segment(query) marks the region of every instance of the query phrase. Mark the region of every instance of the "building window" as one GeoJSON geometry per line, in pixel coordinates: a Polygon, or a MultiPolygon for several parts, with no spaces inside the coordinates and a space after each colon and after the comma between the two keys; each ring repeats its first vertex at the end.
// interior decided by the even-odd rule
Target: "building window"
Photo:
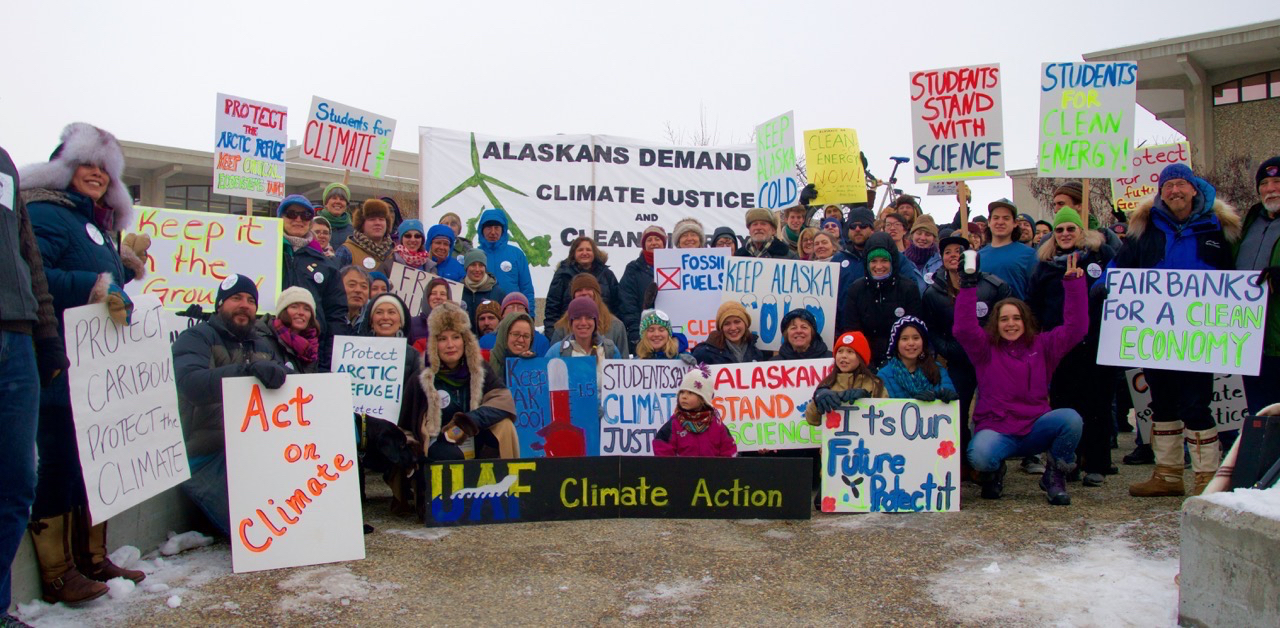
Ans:
{"type": "MultiPolygon", "coordinates": [[[[228,214],[228,213],[243,214],[245,206],[245,199],[212,193],[210,186],[188,185],[190,186],[167,186],[166,191],[165,208],[198,211],[228,214]]],[[[259,213],[259,208],[255,206],[255,213],[259,213]]]]}
{"type": "Polygon", "coordinates": [[[1218,106],[1276,98],[1280,98],[1280,70],[1264,72],[1219,84],[1213,88],[1214,105],[1218,106]]]}

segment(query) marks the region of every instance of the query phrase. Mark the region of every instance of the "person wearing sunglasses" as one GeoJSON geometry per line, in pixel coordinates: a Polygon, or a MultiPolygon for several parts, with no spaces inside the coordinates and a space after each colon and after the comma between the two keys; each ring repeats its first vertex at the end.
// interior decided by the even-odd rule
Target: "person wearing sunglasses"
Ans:
{"type": "MultiPolygon", "coordinates": [[[[1111,405],[1114,388],[1111,384],[1116,374],[1113,367],[1098,365],[1096,359],[1104,294],[1090,291],[1089,332],[1083,340],[1064,356],[1050,383],[1049,399],[1052,409],[1070,408],[1079,413],[1083,421],[1083,429],[1078,448],[1083,486],[1101,486],[1105,475],[1118,472],[1111,462],[1110,447],[1113,427],[1111,405]]],[[[1079,212],[1065,205],[1055,213],[1051,235],[1037,250],[1038,263],[1029,282],[1027,302],[1044,332],[1064,325],[1063,314],[1064,290],[1062,281],[1069,257],[1074,256],[1089,290],[1103,277],[1103,271],[1111,261],[1115,253],[1099,232],[1087,229],[1079,212]]]]}
{"type": "Polygon", "coordinates": [[[350,329],[347,320],[347,297],[337,272],[337,267],[331,264],[316,240],[313,232],[314,206],[305,196],[295,194],[286,197],[277,208],[277,215],[283,222],[282,265],[281,290],[296,286],[308,290],[317,306],[315,317],[320,336],[318,372],[327,372],[331,360],[332,336],[350,334],[350,329]]]}
{"type": "Polygon", "coordinates": [[[393,261],[414,269],[431,272],[435,269],[436,265],[425,245],[425,232],[422,221],[415,219],[408,219],[401,224],[398,231],[399,243],[394,247],[393,261]]]}
{"type": "MultiPolygon", "coordinates": [[[[843,311],[846,307],[848,288],[856,281],[866,275],[866,241],[874,232],[875,215],[867,206],[855,206],[849,210],[845,223],[845,236],[844,248],[833,256],[830,261],[840,265],[837,301],[837,321],[846,320],[843,311]]],[[[837,331],[842,332],[846,330],[838,328],[837,331]]]]}

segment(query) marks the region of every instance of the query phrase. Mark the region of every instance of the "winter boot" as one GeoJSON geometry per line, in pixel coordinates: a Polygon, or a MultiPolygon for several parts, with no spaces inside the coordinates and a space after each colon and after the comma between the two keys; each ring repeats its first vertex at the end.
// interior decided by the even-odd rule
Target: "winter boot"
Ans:
{"type": "Polygon", "coordinates": [[[1213,479],[1218,468],[1221,457],[1216,425],[1208,430],[1199,431],[1193,430],[1185,430],[1185,439],[1191,458],[1192,468],[1194,475],[1194,485],[1189,495],[1200,495],[1204,489],[1213,479]]]}
{"type": "Polygon", "coordinates": [[[52,604],[60,602],[70,605],[78,605],[100,597],[108,593],[109,589],[106,585],[89,579],[76,569],[72,551],[72,536],[71,513],[65,513],[54,517],[32,521],[29,525],[35,551],[40,568],[43,600],[52,604]]]}
{"type": "Polygon", "coordinates": [[[1066,463],[1055,459],[1052,455],[1046,454],[1046,468],[1040,481],[1040,488],[1046,492],[1047,499],[1051,505],[1070,505],[1071,501],[1066,486],[1068,476],[1077,469],[1076,463],[1066,463]]]}
{"type": "Polygon", "coordinates": [[[1041,462],[1041,458],[1038,456],[1028,456],[1023,458],[1020,466],[1023,472],[1030,475],[1035,475],[1043,473],[1045,469],[1045,465],[1041,462]]]}
{"type": "Polygon", "coordinates": [[[1122,460],[1125,465],[1142,465],[1153,464],[1155,461],[1155,456],[1150,444],[1145,443],[1136,446],[1135,450],[1129,454],[1125,455],[1122,460]]]}
{"type": "Polygon", "coordinates": [[[1183,478],[1183,423],[1179,421],[1153,423],[1152,436],[1152,448],[1154,452],[1156,466],[1150,479],[1144,482],[1130,485],[1129,490],[1130,495],[1136,497],[1182,496],[1186,493],[1183,478]]]}
{"type": "Polygon", "coordinates": [[[109,558],[106,545],[106,521],[90,527],[87,510],[80,510],[75,514],[76,522],[76,534],[74,541],[77,563],[84,566],[84,575],[93,580],[104,583],[115,578],[124,578],[138,583],[145,579],[145,575],[142,571],[121,568],[113,563],[109,558]]]}
{"type": "Polygon", "coordinates": [[[1005,462],[1002,461],[998,469],[993,472],[985,472],[979,473],[978,482],[981,487],[981,497],[984,499],[1000,499],[1002,495],[1004,486],[1004,481],[1007,469],[1005,462]]]}

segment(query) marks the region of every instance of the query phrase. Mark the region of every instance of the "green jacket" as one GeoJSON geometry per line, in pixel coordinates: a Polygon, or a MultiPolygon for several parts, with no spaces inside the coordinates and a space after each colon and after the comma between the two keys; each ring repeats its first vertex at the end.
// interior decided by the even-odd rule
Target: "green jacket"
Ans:
{"type": "MultiPolygon", "coordinates": [[[[1280,356],[1280,293],[1274,292],[1269,293],[1267,317],[1264,340],[1264,355],[1271,356],[1280,356]]],[[[1260,214],[1265,208],[1259,203],[1251,207],[1245,215],[1241,238],[1233,243],[1233,256],[1238,257],[1240,245],[1249,230],[1260,214]]],[[[1280,241],[1273,247],[1269,260],[1269,266],[1280,266],[1280,241]]]]}

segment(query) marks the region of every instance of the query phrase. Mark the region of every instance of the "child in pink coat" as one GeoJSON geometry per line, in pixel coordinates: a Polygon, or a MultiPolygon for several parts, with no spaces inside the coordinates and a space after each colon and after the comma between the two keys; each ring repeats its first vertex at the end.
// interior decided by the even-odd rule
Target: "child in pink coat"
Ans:
{"type": "Polygon", "coordinates": [[[682,379],[677,399],[678,407],[669,420],[659,431],[653,443],[653,448],[655,456],[710,457],[734,457],[737,452],[736,444],[717,412],[712,406],[714,395],[713,383],[709,369],[704,364],[687,372],[682,379]]]}

